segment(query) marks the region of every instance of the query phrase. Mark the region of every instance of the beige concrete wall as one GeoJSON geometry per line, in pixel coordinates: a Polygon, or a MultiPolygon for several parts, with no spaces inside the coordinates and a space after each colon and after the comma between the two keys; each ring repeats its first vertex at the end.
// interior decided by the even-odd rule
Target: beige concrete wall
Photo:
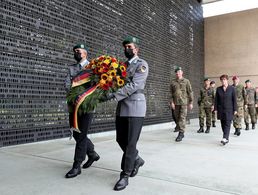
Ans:
{"type": "Polygon", "coordinates": [[[216,81],[219,81],[218,77],[223,74],[227,74],[230,76],[235,75],[239,75],[242,83],[247,79],[251,80],[254,86],[258,86],[258,9],[254,9],[245,11],[206,18],[204,23],[205,35],[205,76],[210,77],[216,81]]]}

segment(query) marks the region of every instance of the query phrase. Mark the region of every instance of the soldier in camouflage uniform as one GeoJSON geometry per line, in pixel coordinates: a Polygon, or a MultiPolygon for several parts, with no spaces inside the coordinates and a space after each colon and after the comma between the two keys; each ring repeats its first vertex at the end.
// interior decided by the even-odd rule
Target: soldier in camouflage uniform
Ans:
{"type": "Polygon", "coordinates": [[[233,79],[233,85],[231,86],[235,87],[237,103],[237,113],[238,114],[234,115],[233,121],[233,125],[235,129],[234,135],[240,136],[239,135],[241,134],[240,129],[241,131],[242,127],[241,125],[244,112],[244,104],[245,94],[245,90],[243,85],[239,84],[240,79],[236,76],[233,76],[232,81],[233,79]]]}
{"type": "MultiPolygon", "coordinates": [[[[216,121],[216,115],[215,111],[212,111],[212,127],[216,127],[216,123],[215,125],[216,121]]],[[[216,94],[216,90],[215,81],[211,81],[210,83],[211,89],[212,87],[215,92],[216,94]]]]}
{"type": "Polygon", "coordinates": [[[170,104],[172,109],[174,110],[175,122],[179,130],[178,136],[177,137],[175,141],[178,142],[182,141],[182,140],[184,136],[186,120],[187,112],[187,106],[188,104],[190,111],[193,107],[193,93],[191,85],[189,80],[183,77],[183,72],[180,66],[175,68],[176,78],[171,81],[170,87],[171,95],[170,104]]]}
{"type": "Polygon", "coordinates": [[[251,86],[251,82],[250,80],[246,80],[245,83],[246,84],[245,91],[245,102],[244,100],[245,109],[244,120],[245,118],[246,129],[244,130],[249,130],[249,119],[251,116],[252,129],[255,129],[256,119],[256,113],[257,101],[255,89],[251,86]]]}
{"type": "Polygon", "coordinates": [[[200,91],[200,96],[198,101],[199,109],[199,121],[200,129],[196,132],[199,133],[203,133],[204,131],[204,126],[205,116],[206,118],[206,125],[207,129],[206,129],[205,133],[209,133],[210,131],[212,116],[212,110],[214,109],[215,93],[214,89],[210,87],[210,79],[206,78],[204,80],[204,86],[200,91]]]}

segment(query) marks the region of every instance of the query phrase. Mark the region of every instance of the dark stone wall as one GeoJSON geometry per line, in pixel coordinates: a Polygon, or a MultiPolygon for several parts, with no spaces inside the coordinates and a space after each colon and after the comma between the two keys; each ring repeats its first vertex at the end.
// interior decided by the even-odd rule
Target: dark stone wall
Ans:
{"type": "MultiPolygon", "coordinates": [[[[195,0],[144,0],[140,1],[134,0],[50,0],[1,0],[0,13],[0,125],[0,147],[4,146],[65,137],[69,136],[68,117],[65,97],[64,82],[68,65],[74,63],[72,49],[73,45],[82,41],[89,45],[89,58],[93,58],[103,54],[109,54],[125,60],[121,43],[128,34],[140,38],[140,56],[148,62],[150,67],[150,73],[148,78],[146,91],[147,101],[147,115],[145,121],[145,125],[167,122],[171,121],[171,114],[168,108],[169,88],[169,82],[174,75],[173,66],[178,65],[183,67],[186,78],[190,79],[196,96],[203,77],[203,39],[203,21],[201,5],[195,0]]],[[[109,102],[101,105],[97,109],[91,133],[106,131],[114,129],[114,117],[116,102],[109,102]]],[[[196,104],[194,110],[190,113],[190,117],[196,117],[198,109],[196,104]]]]}

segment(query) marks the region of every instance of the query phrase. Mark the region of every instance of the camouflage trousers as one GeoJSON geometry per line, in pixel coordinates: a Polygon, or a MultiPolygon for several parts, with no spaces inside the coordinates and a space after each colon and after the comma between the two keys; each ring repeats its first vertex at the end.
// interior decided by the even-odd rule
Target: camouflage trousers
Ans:
{"type": "Polygon", "coordinates": [[[249,124],[249,121],[251,117],[251,123],[254,124],[255,124],[257,120],[256,117],[256,109],[254,105],[248,105],[247,108],[244,109],[244,118],[245,124],[249,124]]]}
{"type": "Polygon", "coordinates": [[[242,124],[242,119],[244,115],[244,107],[242,106],[238,106],[237,113],[237,115],[234,115],[233,122],[233,124],[234,128],[238,128],[241,129],[242,127],[241,122],[242,124]]]}
{"type": "Polygon", "coordinates": [[[206,117],[206,126],[209,127],[211,126],[212,118],[212,111],[210,107],[206,108],[201,106],[199,108],[199,123],[200,127],[204,127],[204,122],[206,117]]]}
{"type": "Polygon", "coordinates": [[[184,132],[185,130],[186,123],[187,109],[187,105],[175,105],[174,115],[175,117],[176,129],[180,131],[180,132],[184,132]]]}

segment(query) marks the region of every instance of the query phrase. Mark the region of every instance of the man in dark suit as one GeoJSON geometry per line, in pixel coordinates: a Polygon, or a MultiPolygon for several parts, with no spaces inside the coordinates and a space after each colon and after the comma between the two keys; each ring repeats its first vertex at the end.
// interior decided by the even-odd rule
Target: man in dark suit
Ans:
{"type": "MultiPolygon", "coordinates": [[[[88,132],[90,128],[93,116],[93,112],[88,113],[83,113],[77,116],[78,118],[78,124],[80,132],[74,131],[73,136],[76,142],[74,158],[74,162],[72,168],[65,176],[67,178],[71,178],[75,177],[81,173],[81,164],[85,159],[87,153],[88,158],[87,162],[83,166],[83,168],[87,168],[91,166],[93,162],[99,160],[99,155],[95,152],[93,143],[91,141],[87,136],[88,132]]],[[[69,66],[67,77],[65,83],[66,92],[69,93],[72,84],[73,78],[75,78],[81,70],[85,68],[90,63],[87,59],[87,50],[85,44],[81,43],[74,46],[73,49],[74,54],[74,58],[77,62],[77,63],[69,66]]],[[[68,105],[70,109],[69,110],[69,118],[70,128],[73,121],[73,105],[68,105]]]]}
{"type": "Polygon", "coordinates": [[[224,145],[228,143],[229,141],[229,136],[231,124],[234,115],[237,114],[237,104],[236,97],[235,88],[229,85],[228,82],[228,75],[223,75],[219,78],[222,84],[222,86],[218,87],[216,91],[215,102],[214,110],[217,112],[217,118],[221,121],[221,125],[223,133],[223,138],[221,142],[224,145]]]}

